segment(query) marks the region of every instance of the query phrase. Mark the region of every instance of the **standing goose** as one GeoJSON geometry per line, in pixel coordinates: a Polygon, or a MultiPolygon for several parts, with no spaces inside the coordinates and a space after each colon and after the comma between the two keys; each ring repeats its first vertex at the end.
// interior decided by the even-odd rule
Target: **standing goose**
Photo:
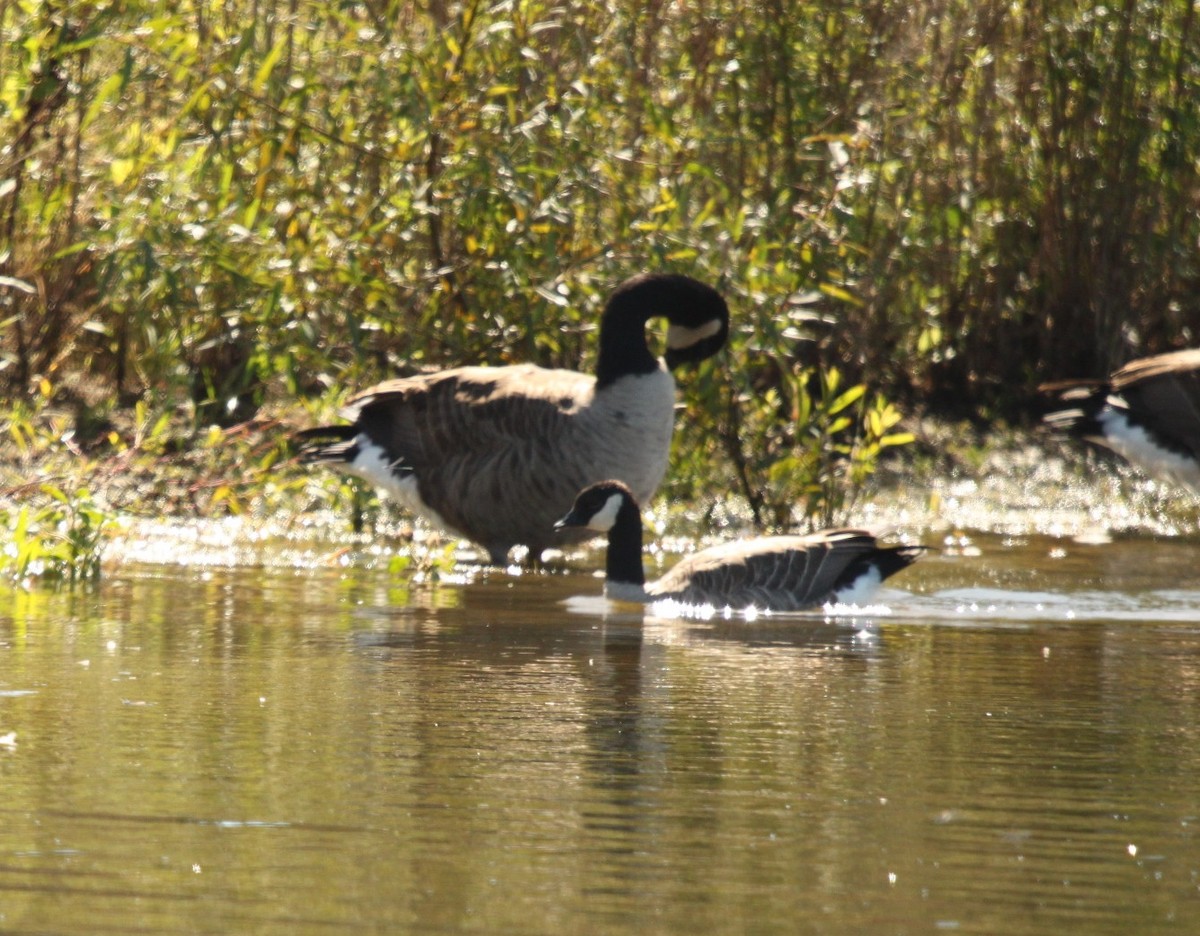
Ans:
{"type": "Polygon", "coordinates": [[[1052,398],[1051,409],[1042,417],[1048,425],[1109,449],[1153,475],[1179,482],[1200,491],[1200,348],[1158,355],[1132,361],[1104,380],[1064,381],[1042,385],[1040,391],[1052,398]]]}
{"type": "Polygon", "coordinates": [[[829,530],[806,536],[772,536],[721,544],[685,557],[656,582],[645,583],[642,561],[642,526],[638,504],[628,486],[618,481],[603,481],[580,491],[570,512],[555,525],[560,530],[580,528],[608,535],[605,594],[610,598],[644,603],[671,600],[684,604],[780,611],[795,611],[830,603],[863,603],[885,579],[911,564],[925,548],[920,546],[881,547],[870,532],[849,529],[829,530]]]}
{"type": "MultiPolygon", "coordinates": [[[[670,369],[710,357],[725,344],[729,326],[728,306],[716,290],[690,277],[673,274],[645,274],[627,280],[612,293],[601,318],[596,376],[529,365],[466,367],[384,382],[351,398],[341,415],[352,423],[304,430],[296,435],[301,461],[327,464],[371,482],[438,527],[483,546],[493,564],[503,564],[512,546],[527,545],[531,562],[558,541],[552,526],[582,486],[612,476],[625,477],[639,496],[648,500],[656,490],[667,468],[675,402],[675,385],[670,369]],[[665,360],[658,360],[646,346],[645,322],[658,315],[668,319],[665,360]]],[[[579,542],[593,534],[580,531],[568,541],[579,542]]]]}

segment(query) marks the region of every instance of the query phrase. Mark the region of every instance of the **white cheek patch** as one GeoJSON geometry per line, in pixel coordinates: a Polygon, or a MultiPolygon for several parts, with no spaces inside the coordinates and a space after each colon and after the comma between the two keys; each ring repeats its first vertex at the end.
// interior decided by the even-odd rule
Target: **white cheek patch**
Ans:
{"type": "Polygon", "coordinates": [[[667,336],[667,347],[673,350],[678,350],[689,347],[703,340],[719,333],[722,327],[722,322],[718,319],[713,319],[695,328],[673,324],[668,327],[667,336]]]}
{"type": "Polygon", "coordinates": [[[611,494],[603,507],[592,516],[587,525],[588,529],[599,532],[609,532],[615,524],[624,496],[620,494],[611,494]]]}
{"type": "Polygon", "coordinates": [[[1155,442],[1143,428],[1131,424],[1124,412],[1106,407],[1097,418],[1105,432],[1104,444],[1123,457],[1154,475],[1176,480],[1200,491],[1200,465],[1196,461],[1165,448],[1155,442]]]}
{"type": "Polygon", "coordinates": [[[883,578],[877,566],[870,564],[867,570],[863,572],[849,584],[837,590],[834,596],[837,603],[849,605],[865,605],[878,589],[882,582],[883,578]]]}

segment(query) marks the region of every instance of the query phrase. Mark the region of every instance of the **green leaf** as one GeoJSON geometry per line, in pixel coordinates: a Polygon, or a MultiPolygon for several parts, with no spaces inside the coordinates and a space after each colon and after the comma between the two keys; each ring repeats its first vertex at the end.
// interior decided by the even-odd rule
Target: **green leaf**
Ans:
{"type": "Polygon", "coordinates": [[[119,186],[123,185],[133,172],[136,166],[136,160],[129,158],[118,158],[112,160],[110,164],[110,175],[115,185],[119,186]]]}
{"type": "Polygon", "coordinates": [[[861,300],[843,288],[830,283],[820,283],[817,288],[824,294],[841,301],[846,302],[860,308],[866,304],[861,300]]]}
{"type": "Polygon", "coordinates": [[[93,241],[89,240],[80,240],[57,251],[52,255],[52,259],[59,260],[85,251],[93,246],[93,241]]]}
{"type": "Polygon", "coordinates": [[[838,413],[855,403],[865,395],[867,389],[865,385],[860,384],[851,388],[836,398],[829,407],[829,411],[832,415],[838,413]]]}
{"type": "Polygon", "coordinates": [[[69,500],[66,494],[59,488],[49,483],[40,485],[41,492],[61,503],[65,504],[69,504],[69,500]]]}
{"type": "Polygon", "coordinates": [[[248,229],[252,229],[257,219],[261,204],[261,199],[255,198],[246,208],[243,214],[242,225],[248,229]]]}
{"type": "Polygon", "coordinates": [[[273,46],[256,73],[253,83],[253,88],[256,93],[264,89],[273,71],[280,59],[287,45],[287,34],[285,33],[273,46]]]}
{"type": "Polygon", "coordinates": [[[81,133],[87,129],[113,97],[117,95],[124,87],[126,74],[122,71],[109,76],[94,93],[94,97],[83,118],[80,127],[81,133]]]}
{"type": "Polygon", "coordinates": [[[214,79],[210,79],[200,83],[196,89],[190,96],[179,111],[178,119],[181,119],[190,113],[202,99],[209,95],[214,79]]]}

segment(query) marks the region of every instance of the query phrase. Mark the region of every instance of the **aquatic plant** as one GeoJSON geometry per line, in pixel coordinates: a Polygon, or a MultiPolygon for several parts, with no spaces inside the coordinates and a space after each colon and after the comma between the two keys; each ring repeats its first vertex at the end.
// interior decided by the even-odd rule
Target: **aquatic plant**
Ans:
{"type": "Polygon", "coordinates": [[[885,451],[912,443],[914,435],[896,428],[903,418],[896,406],[861,383],[848,386],[838,368],[790,367],[777,363],[771,386],[738,386],[730,380],[721,438],[730,462],[734,465],[737,488],[746,499],[758,527],[791,528],[798,524],[818,528],[850,522],[853,508],[866,483],[875,472],[885,451]],[[751,395],[761,396],[763,406],[746,405],[751,395]]]}
{"type": "Polygon", "coordinates": [[[53,484],[40,484],[32,491],[25,492],[25,498],[41,500],[40,506],[25,503],[21,507],[0,512],[0,533],[4,536],[0,549],[0,579],[14,585],[27,586],[34,581],[72,586],[77,583],[96,580],[100,575],[105,531],[115,518],[94,500],[86,489],[75,490],[69,495],[53,484]]]}

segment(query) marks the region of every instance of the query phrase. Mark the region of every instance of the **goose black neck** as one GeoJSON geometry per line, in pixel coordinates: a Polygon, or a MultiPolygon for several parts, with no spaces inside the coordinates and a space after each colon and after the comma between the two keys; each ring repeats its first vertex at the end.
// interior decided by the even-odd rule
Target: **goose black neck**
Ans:
{"type": "Polygon", "coordinates": [[[644,274],[623,282],[610,297],[601,319],[598,362],[596,374],[599,389],[626,375],[649,374],[659,367],[658,361],[646,346],[645,325],[649,318],[662,315],[673,323],[693,327],[728,314],[723,299],[710,287],[690,277],[679,274],[644,274]]]}
{"type": "Polygon", "coordinates": [[[616,520],[608,533],[608,545],[606,559],[606,577],[608,582],[629,584],[641,586],[645,581],[642,563],[642,525],[639,510],[635,503],[628,498],[624,498],[618,511],[616,520]]]}

